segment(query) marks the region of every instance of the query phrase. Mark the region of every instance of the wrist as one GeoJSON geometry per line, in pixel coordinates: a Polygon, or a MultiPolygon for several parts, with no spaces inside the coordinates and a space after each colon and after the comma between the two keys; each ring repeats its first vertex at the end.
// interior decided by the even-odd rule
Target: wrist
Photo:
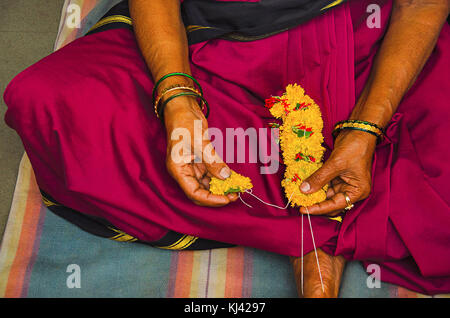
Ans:
{"type": "Polygon", "coordinates": [[[380,141],[384,139],[385,135],[385,130],[378,125],[372,122],[355,119],[349,119],[347,120],[340,121],[336,123],[332,132],[332,135],[335,141],[339,134],[344,133],[344,136],[346,131],[352,131],[360,133],[359,134],[355,134],[352,136],[366,136],[363,138],[369,141],[375,138],[376,141],[380,141]]]}
{"type": "MultiPolygon", "coordinates": [[[[186,110],[191,111],[195,109],[201,110],[195,96],[180,96],[169,101],[165,104],[164,111],[164,115],[169,115],[186,111],[186,110]]],[[[168,96],[165,100],[169,97],[178,93],[174,91],[174,93],[168,96]]]]}
{"type": "Polygon", "coordinates": [[[392,104],[388,99],[381,101],[366,100],[357,104],[354,108],[350,116],[349,115],[349,120],[357,120],[366,121],[374,124],[383,129],[386,127],[394,113],[394,109],[392,104]]]}
{"type": "Polygon", "coordinates": [[[347,144],[345,143],[350,142],[353,144],[358,145],[358,148],[363,152],[369,152],[374,151],[377,143],[377,137],[373,135],[363,131],[353,130],[341,130],[336,137],[335,142],[335,146],[342,144],[347,144]]]}
{"type": "Polygon", "coordinates": [[[191,118],[193,113],[200,120],[202,113],[200,107],[195,97],[191,96],[180,96],[169,101],[165,106],[163,111],[164,113],[164,121],[166,128],[172,127],[171,123],[183,121],[187,118],[191,118]]]}
{"type": "Polygon", "coordinates": [[[157,96],[160,96],[163,92],[171,87],[178,85],[180,86],[191,87],[195,87],[194,81],[188,77],[176,75],[174,76],[170,76],[165,79],[157,86],[156,93],[157,96]]]}
{"type": "Polygon", "coordinates": [[[206,108],[206,118],[209,114],[209,105],[203,96],[203,92],[200,84],[191,74],[180,72],[172,72],[164,75],[159,78],[154,85],[152,93],[152,98],[156,115],[162,120],[166,113],[171,114],[169,113],[187,108],[192,110],[193,105],[199,105],[199,102],[196,103],[192,101],[192,97],[201,101],[201,112],[206,108]],[[182,98],[184,102],[180,102],[180,98],[182,98]],[[171,102],[176,99],[178,102],[171,102]],[[167,106],[169,103],[174,106],[167,106]],[[190,102],[187,101],[191,98],[190,102]]]}

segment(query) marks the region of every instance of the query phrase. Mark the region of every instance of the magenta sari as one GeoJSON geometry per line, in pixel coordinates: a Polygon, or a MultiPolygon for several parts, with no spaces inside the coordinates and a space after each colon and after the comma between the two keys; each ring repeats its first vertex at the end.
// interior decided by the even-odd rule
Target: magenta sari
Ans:
{"type": "MultiPolygon", "coordinates": [[[[296,209],[280,210],[246,199],[254,208],[249,208],[239,201],[221,208],[198,207],[188,199],[165,170],[166,136],[164,128],[152,111],[151,94],[153,83],[131,30],[117,29],[93,34],[79,39],[40,61],[17,76],[9,85],[4,96],[8,109],[5,121],[20,135],[35,172],[39,187],[63,204],[81,213],[104,218],[123,231],[144,241],[158,240],[170,230],[216,241],[253,247],[285,255],[300,256],[300,217],[296,209]]],[[[429,294],[450,292],[450,189],[447,184],[449,177],[450,150],[442,144],[450,133],[448,104],[450,83],[447,73],[450,68],[450,28],[445,24],[433,54],[413,87],[404,98],[387,131],[387,139],[377,146],[373,168],[373,187],[371,195],[346,214],[342,224],[326,217],[311,217],[316,244],[328,253],[341,254],[348,259],[380,264],[382,280],[429,294]]],[[[388,24],[391,2],[381,1],[381,28],[368,29],[366,25],[368,1],[353,1],[335,8],[307,23],[265,39],[249,42],[236,42],[217,39],[190,45],[192,73],[200,82],[211,107],[209,126],[225,131],[227,127],[266,128],[273,119],[264,106],[264,99],[282,93],[289,83],[299,83],[320,106],[323,112],[325,144],[329,150],[333,147],[331,131],[335,123],[348,117],[368,77],[373,59],[388,24]]],[[[267,202],[283,206],[287,203],[280,184],[283,177],[283,168],[275,174],[260,174],[261,162],[253,163],[228,163],[232,169],[251,178],[254,185],[254,193],[267,202]]],[[[304,235],[304,253],[313,250],[311,235],[304,235]]],[[[245,146],[236,144],[235,153],[245,146]]]]}

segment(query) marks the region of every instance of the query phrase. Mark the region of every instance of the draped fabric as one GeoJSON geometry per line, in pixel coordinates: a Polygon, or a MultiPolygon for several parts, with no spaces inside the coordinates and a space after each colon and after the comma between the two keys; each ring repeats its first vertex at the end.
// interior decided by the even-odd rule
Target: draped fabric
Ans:
{"type": "MultiPolygon", "coordinates": [[[[250,208],[239,201],[221,208],[200,207],[193,204],[165,170],[166,138],[165,129],[153,113],[151,103],[152,80],[131,30],[113,29],[80,38],[20,73],[9,85],[4,96],[7,105],[6,122],[20,135],[35,172],[39,187],[59,202],[81,213],[103,218],[121,230],[144,241],[158,240],[169,230],[217,241],[253,247],[281,254],[300,256],[300,218],[297,209],[280,210],[261,204],[249,197],[243,198],[255,208],[250,208]]],[[[389,21],[391,1],[381,1],[381,27],[371,29],[366,26],[366,7],[375,1],[349,1],[301,25],[260,40],[241,42],[213,39],[189,45],[192,73],[200,82],[211,107],[209,126],[226,138],[237,139],[232,148],[215,146],[232,169],[251,178],[254,186],[253,192],[266,202],[283,206],[286,200],[280,184],[283,177],[283,165],[274,174],[261,174],[261,168],[279,161],[262,162],[251,149],[268,149],[273,141],[268,128],[273,119],[264,106],[264,99],[282,93],[287,84],[299,83],[320,106],[323,114],[325,143],[329,153],[333,146],[331,133],[334,123],[347,118],[367,79],[374,58],[389,21]],[[258,145],[248,145],[245,132],[258,131],[258,145]],[[236,162],[237,153],[245,153],[245,163],[236,162]],[[236,135],[227,135],[227,129],[233,128],[236,135]]],[[[433,293],[450,292],[450,231],[449,190],[445,182],[449,176],[450,151],[442,143],[449,132],[447,108],[449,81],[445,71],[449,69],[450,31],[447,25],[442,30],[437,46],[416,83],[405,97],[387,129],[387,139],[377,146],[373,167],[373,187],[371,195],[346,214],[342,224],[321,216],[311,218],[317,246],[328,252],[381,265],[381,279],[422,292],[433,293]]],[[[305,227],[304,246],[305,254],[313,249],[311,237],[305,227]]]]}
{"type": "Polygon", "coordinates": [[[281,0],[225,1],[195,0],[183,1],[182,8],[182,14],[183,20],[188,29],[188,39],[190,43],[197,43],[214,38],[222,38],[243,41],[250,41],[263,38],[286,30],[304,23],[334,7],[343,3],[346,0],[281,0]]]}

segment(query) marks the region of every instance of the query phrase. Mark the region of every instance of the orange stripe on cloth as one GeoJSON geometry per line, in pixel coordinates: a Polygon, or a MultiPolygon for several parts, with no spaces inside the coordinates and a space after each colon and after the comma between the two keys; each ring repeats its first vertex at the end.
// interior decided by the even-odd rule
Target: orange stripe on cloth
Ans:
{"type": "Polygon", "coordinates": [[[227,248],[197,251],[189,251],[175,252],[172,258],[171,271],[167,296],[179,298],[238,298],[243,297],[243,290],[245,270],[245,250],[242,246],[241,247],[227,248]]]}
{"type": "Polygon", "coordinates": [[[415,292],[400,286],[395,286],[396,289],[397,287],[397,298],[431,298],[431,296],[429,296],[419,293],[415,292]]]}
{"type": "Polygon", "coordinates": [[[36,239],[36,232],[40,217],[42,203],[40,193],[35,181],[35,177],[27,156],[25,154],[22,159],[13,202],[7,226],[2,244],[2,250],[0,254],[0,296],[11,298],[14,297],[20,297],[24,286],[24,280],[26,276],[26,272],[32,259],[33,249],[36,239]]]}
{"type": "Polygon", "coordinates": [[[99,0],[83,0],[79,1],[74,1],[80,3],[81,9],[82,7],[81,14],[82,18],[86,17],[91,11],[93,9],[94,9],[97,4],[98,4],[99,0]]]}
{"type": "Polygon", "coordinates": [[[244,255],[245,251],[243,247],[237,247],[228,249],[227,262],[226,276],[225,289],[225,298],[241,298],[242,296],[243,283],[244,269],[244,255]]]}
{"type": "Polygon", "coordinates": [[[173,293],[171,296],[177,298],[186,298],[190,297],[190,292],[192,273],[193,264],[194,258],[194,251],[185,251],[181,252],[173,252],[178,254],[177,258],[176,271],[176,275],[173,293]]]}
{"type": "Polygon", "coordinates": [[[34,174],[31,172],[30,179],[29,195],[28,197],[19,243],[15,258],[11,268],[5,293],[5,297],[20,297],[24,286],[24,282],[26,271],[29,267],[33,253],[33,249],[36,239],[36,235],[42,204],[42,200],[34,178],[34,174]]]}

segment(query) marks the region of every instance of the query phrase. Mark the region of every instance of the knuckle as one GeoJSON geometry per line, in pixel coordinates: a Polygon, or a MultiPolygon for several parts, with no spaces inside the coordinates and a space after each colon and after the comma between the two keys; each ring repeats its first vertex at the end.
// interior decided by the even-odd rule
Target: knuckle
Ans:
{"type": "Polygon", "coordinates": [[[367,197],[370,195],[371,191],[371,187],[369,183],[368,185],[366,185],[362,188],[361,195],[362,199],[368,198],[367,197]]]}

